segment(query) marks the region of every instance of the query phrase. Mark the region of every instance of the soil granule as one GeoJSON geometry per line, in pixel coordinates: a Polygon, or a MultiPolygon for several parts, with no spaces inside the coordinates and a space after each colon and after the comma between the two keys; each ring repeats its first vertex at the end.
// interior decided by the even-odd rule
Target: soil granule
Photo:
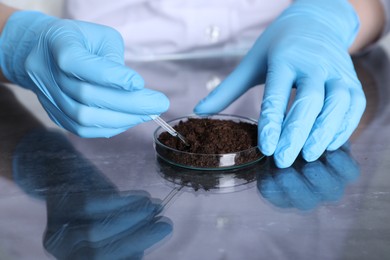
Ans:
{"type": "Polygon", "coordinates": [[[240,152],[234,157],[233,165],[245,164],[258,158],[262,154],[256,149],[251,149],[250,151],[242,153],[241,152],[249,149],[257,146],[257,125],[245,122],[236,122],[231,120],[227,120],[204,118],[190,118],[185,121],[180,121],[177,125],[173,126],[175,130],[184,136],[191,146],[187,146],[181,142],[179,138],[171,136],[168,132],[162,132],[158,138],[161,143],[167,146],[187,153],[182,153],[160,148],[157,152],[164,158],[179,164],[191,167],[212,168],[220,167],[222,154],[227,154],[240,152]],[[203,156],[207,154],[211,156],[203,156]]]}

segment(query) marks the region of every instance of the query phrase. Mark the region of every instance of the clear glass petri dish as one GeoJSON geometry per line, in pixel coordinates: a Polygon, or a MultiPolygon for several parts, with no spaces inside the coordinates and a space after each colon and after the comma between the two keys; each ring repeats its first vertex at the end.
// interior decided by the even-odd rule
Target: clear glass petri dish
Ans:
{"type": "MultiPolygon", "coordinates": [[[[154,133],[154,146],[157,156],[167,162],[176,166],[182,167],[194,170],[224,170],[240,168],[251,165],[261,160],[264,156],[260,151],[257,146],[252,147],[248,149],[232,153],[218,154],[209,154],[193,153],[180,150],[167,146],[159,140],[159,136],[165,131],[162,127],[158,127],[154,133]]],[[[191,118],[203,118],[223,120],[227,120],[235,122],[243,122],[251,124],[258,124],[255,120],[241,116],[222,114],[207,116],[200,116],[192,115],[190,116],[177,118],[167,122],[172,126],[176,126],[180,121],[184,122],[191,118]]]]}

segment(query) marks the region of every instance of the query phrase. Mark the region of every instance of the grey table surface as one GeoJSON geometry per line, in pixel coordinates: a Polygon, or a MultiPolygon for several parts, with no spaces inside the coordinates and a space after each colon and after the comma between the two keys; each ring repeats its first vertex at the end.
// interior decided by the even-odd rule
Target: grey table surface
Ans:
{"type": "MultiPolygon", "coordinates": [[[[47,127],[38,119],[43,110],[37,111],[28,106],[33,101],[17,99],[9,87],[0,87],[0,259],[220,259],[390,259],[390,253],[390,134],[390,110],[389,106],[390,74],[389,58],[380,47],[354,61],[368,99],[367,109],[356,132],[342,149],[324,155],[317,162],[305,163],[299,160],[289,169],[276,169],[269,157],[247,168],[222,172],[200,172],[174,167],[157,159],[153,147],[153,133],[157,126],[153,121],[137,126],[118,136],[107,139],[83,139],[55,128],[47,127]]],[[[147,87],[164,90],[171,101],[171,108],[162,117],[168,120],[192,113],[193,106],[231,71],[238,62],[237,58],[217,58],[213,59],[130,64],[146,78],[147,87]]],[[[254,118],[258,118],[263,86],[252,89],[223,112],[254,118]]]]}

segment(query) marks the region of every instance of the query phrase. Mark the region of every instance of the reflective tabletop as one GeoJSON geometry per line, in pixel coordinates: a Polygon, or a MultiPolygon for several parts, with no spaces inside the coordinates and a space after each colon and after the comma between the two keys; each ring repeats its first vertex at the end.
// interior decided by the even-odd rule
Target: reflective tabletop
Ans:
{"type": "MultiPolygon", "coordinates": [[[[390,140],[390,61],[383,49],[378,47],[354,61],[368,100],[366,111],[358,128],[348,142],[337,151],[325,153],[317,162],[305,163],[300,157],[292,167],[285,169],[276,168],[271,157],[265,158],[254,164],[243,168],[223,171],[196,171],[171,165],[156,157],[153,145],[153,133],[158,126],[152,121],[135,127],[113,138],[82,139],[42,121],[46,114],[30,105],[34,100],[16,97],[10,86],[0,86],[0,260],[29,259],[283,259],[385,259],[390,257],[390,140]]],[[[191,114],[195,104],[210,91],[237,65],[239,57],[137,63],[129,65],[144,77],[148,87],[164,91],[171,100],[171,108],[162,117],[167,120],[191,114]]],[[[263,86],[259,86],[249,91],[223,112],[257,119],[259,113],[263,86]]]]}

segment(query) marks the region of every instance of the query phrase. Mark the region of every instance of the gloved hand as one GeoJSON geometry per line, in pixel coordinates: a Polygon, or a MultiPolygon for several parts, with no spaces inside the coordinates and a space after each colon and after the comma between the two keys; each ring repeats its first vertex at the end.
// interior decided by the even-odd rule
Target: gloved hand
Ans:
{"type": "Polygon", "coordinates": [[[20,11],[14,13],[7,22],[0,39],[0,66],[5,77],[12,82],[29,89],[35,92],[43,106],[53,121],[64,128],[82,137],[109,137],[120,133],[137,124],[151,119],[146,115],[160,114],[167,110],[169,102],[164,94],[144,88],[144,82],[140,75],[124,65],[124,51],[123,40],[117,31],[108,27],[85,22],[59,19],[36,12],[20,11]]]}
{"type": "Polygon", "coordinates": [[[301,150],[306,161],[314,161],[326,150],[335,150],[346,142],[358,124],[365,108],[366,100],[349,54],[348,49],[357,34],[359,23],[356,13],[346,0],[295,0],[266,30],[258,39],[252,48],[233,72],[211,93],[195,107],[194,112],[198,114],[213,114],[222,110],[253,86],[265,83],[264,94],[258,126],[259,148],[266,155],[274,155],[277,166],[283,168],[291,165],[301,150]],[[288,105],[293,86],[296,86],[296,96],[289,110],[288,105]]]}

